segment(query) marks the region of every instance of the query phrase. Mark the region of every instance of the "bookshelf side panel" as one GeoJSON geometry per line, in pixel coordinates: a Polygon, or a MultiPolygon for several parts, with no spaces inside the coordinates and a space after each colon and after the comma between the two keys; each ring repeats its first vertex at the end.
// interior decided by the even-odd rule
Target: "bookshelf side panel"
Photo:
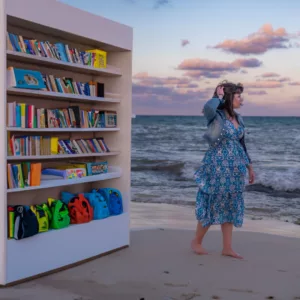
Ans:
{"type": "MultiPolygon", "coordinates": [[[[111,165],[121,167],[122,171],[122,176],[118,179],[114,179],[113,183],[115,187],[119,189],[122,193],[124,205],[124,211],[130,213],[131,189],[131,132],[132,96],[132,52],[119,52],[110,54],[110,63],[112,63],[116,66],[122,68],[122,77],[107,82],[106,85],[109,90],[120,92],[121,101],[114,110],[117,112],[117,125],[121,130],[113,135],[107,136],[107,142],[112,149],[120,149],[121,153],[115,157],[111,157],[111,165]]],[[[100,135],[97,132],[96,135],[100,135]]],[[[94,184],[96,187],[97,183],[94,184]]]]}
{"type": "Polygon", "coordinates": [[[6,162],[6,147],[7,143],[6,122],[6,25],[6,13],[5,15],[6,1],[4,0],[0,0],[0,30],[1,34],[0,39],[0,62],[1,66],[0,79],[0,89],[1,93],[0,112],[0,170],[1,168],[0,177],[0,197],[1,201],[0,208],[0,271],[0,284],[6,284],[6,257],[7,227],[7,193],[6,195],[7,184],[6,169],[7,171],[6,162]]]}

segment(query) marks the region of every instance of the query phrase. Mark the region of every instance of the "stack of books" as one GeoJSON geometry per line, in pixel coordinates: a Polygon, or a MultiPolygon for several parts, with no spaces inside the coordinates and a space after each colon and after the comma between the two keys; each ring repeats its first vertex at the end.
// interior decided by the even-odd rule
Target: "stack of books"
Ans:
{"type": "Polygon", "coordinates": [[[42,167],[41,163],[37,163],[23,162],[24,163],[14,164],[8,164],[7,166],[8,189],[17,188],[24,188],[30,186],[40,186],[41,179],[41,175],[42,167]]]}

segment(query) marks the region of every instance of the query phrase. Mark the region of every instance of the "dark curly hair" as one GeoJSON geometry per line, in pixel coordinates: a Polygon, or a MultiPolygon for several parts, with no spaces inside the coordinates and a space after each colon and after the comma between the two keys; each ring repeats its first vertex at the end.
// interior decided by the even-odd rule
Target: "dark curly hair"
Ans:
{"type": "Polygon", "coordinates": [[[218,109],[223,109],[227,111],[230,116],[234,118],[235,114],[233,107],[233,101],[234,95],[238,93],[240,94],[242,93],[244,89],[242,84],[240,83],[235,84],[226,80],[224,80],[218,84],[214,92],[213,97],[218,97],[217,92],[218,87],[223,87],[224,89],[224,94],[223,98],[225,101],[225,103],[218,109]]]}

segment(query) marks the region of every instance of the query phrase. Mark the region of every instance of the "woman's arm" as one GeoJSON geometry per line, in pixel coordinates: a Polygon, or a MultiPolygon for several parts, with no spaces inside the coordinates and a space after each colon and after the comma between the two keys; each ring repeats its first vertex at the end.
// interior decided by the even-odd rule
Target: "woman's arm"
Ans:
{"type": "Polygon", "coordinates": [[[252,162],[250,157],[247,151],[246,145],[245,142],[245,137],[243,136],[240,140],[240,142],[247,156],[249,161],[249,165],[246,165],[248,166],[246,167],[251,166],[252,162]]]}
{"type": "Polygon", "coordinates": [[[205,117],[207,120],[209,122],[213,120],[216,114],[216,111],[219,106],[222,102],[223,101],[218,98],[213,98],[206,102],[206,104],[204,106],[203,112],[205,117]]]}

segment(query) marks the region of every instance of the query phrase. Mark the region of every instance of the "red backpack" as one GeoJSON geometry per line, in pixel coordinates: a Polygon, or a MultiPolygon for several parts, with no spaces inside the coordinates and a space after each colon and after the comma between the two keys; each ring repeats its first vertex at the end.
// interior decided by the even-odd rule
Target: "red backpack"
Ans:
{"type": "Polygon", "coordinates": [[[71,224],[77,224],[90,222],[93,218],[93,209],[90,204],[89,201],[85,198],[83,194],[79,194],[79,195],[72,198],[68,204],[68,208],[71,220],[71,224]]]}

